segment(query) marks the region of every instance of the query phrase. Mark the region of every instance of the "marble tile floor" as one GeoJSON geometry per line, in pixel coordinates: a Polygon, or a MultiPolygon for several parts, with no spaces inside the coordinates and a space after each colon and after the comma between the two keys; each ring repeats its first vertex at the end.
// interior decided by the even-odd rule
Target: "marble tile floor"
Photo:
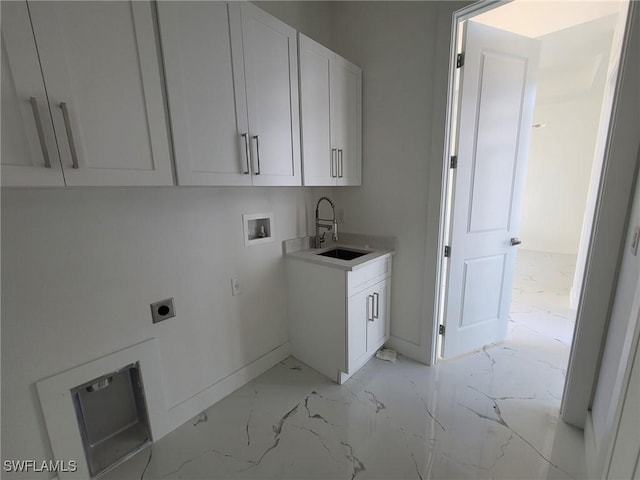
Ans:
{"type": "Polygon", "coordinates": [[[556,293],[569,287],[560,279],[564,266],[554,274],[547,271],[555,261],[542,262],[537,254],[522,254],[514,287],[514,308],[507,340],[454,359],[442,361],[435,367],[427,367],[402,356],[394,363],[373,359],[341,387],[292,357],[288,358],[101,478],[106,479],[405,479],[560,479],[585,477],[583,433],[561,422],[558,415],[569,349],[567,336],[572,320],[571,313],[556,293]],[[544,281],[546,275],[558,282],[544,281]]]}

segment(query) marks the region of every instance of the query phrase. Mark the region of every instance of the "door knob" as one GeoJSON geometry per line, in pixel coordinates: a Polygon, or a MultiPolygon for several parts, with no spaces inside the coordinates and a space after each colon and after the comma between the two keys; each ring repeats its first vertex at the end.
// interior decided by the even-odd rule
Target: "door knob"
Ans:
{"type": "Polygon", "coordinates": [[[521,240],[520,241],[518,237],[512,237],[510,240],[511,247],[512,246],[516,246],[521,244],[522,243],[521,240]]]}

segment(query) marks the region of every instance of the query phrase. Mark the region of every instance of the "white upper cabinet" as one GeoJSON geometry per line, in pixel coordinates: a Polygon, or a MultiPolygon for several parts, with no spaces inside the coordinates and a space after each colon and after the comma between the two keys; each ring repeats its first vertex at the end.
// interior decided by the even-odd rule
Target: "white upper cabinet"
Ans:
{"type": "Polygon", "coordinates": [[[252,185],[249,150],[250,143],[246,100],[240,5],[221,2],[192,2],[188,3],[164,1],[158,3],[158,10],[176,161],[177,176],[179,185],[252,185]]]}
{"type": "Polygon", "coordinates": [[[1,2],[1,109],[1,177],[3,186],[63,186],[64,182],[45,90],[30,22],[27,6],[25,2],[1,2]]]}
{"type": "Polygon", "coordinates": [[[156,40],[150,3],[137,1],[110,1],[106,2],[34,2],[29,4],[34,32],[39,53],[67,185],[172,185],[173,181],[156,40]]]}
{"type": "Polygon", "coordinates": [[[173,179],[156,39],[150,2],[133,1],[85,2],[29,2],[29,10],[43,75],[66,183],[71,186],[148,185],[173,185],[173,179]]]}
{"type": "Polygon", "coordinates": [[[301,185],[299,134],[296,31],[250,3],[202,2],[159,2],[158,7],[170,110],[175,146],[178,183],[184,185],[301,185]]]}
{"type": "Polygon", "coordinates": [[[362,118],[362,73],[361,69],[341,57],[334,55],[332,64],[331,77],[331,124],[332,148],[337,149],[337,186],[344,186],[361,185],[361,166],[362,162],[361,145],[362,128],[361,124],[362,118]]]}
{"type": "Polygon", "coordinates": [[[354,65],[320,44],[299,33],[300,65],[302,155],[304,170],[304,184],[310,186],[344,186],[361,184],[361,165],[362,73],[360,68],[354,65]]]}
{"type": "Polygon", "coordinates": [[[298,65],[296,31],[276,18],[247,2],[241,2],[245,63],[245,68],[249,122],[251,133],[253,159],[254,185],[301,185],[298,79],[298,65]]]}

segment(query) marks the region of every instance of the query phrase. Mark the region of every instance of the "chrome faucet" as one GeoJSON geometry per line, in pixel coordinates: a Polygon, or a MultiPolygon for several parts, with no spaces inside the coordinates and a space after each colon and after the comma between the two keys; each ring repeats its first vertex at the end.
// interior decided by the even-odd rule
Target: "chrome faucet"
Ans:
{"type": "Polygon", "coordinates": [[[324,196],[317,201],[315,212],[315,241],[314,248],[321,248],[326,232],[322,232],[320,236],[320,229],[323,228],[327,230],[333,230],[332,237],[334,241],[338,241],[338,226],[335,213],[335,205],[328,197],[324,196]],[[319,218],[319,205],[324,199],[330,204],[333,214],[332,220],[319,218]]]}

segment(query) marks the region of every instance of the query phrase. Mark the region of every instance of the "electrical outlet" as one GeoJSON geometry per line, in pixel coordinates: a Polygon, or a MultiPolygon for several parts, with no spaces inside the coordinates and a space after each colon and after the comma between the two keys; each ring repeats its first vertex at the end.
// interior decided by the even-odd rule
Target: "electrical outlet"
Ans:
{"type": "Polygon", "coordinates": [[[343,224],[345,220],[344,215],[344,209],[342,208],[338,208],[337,211],[337,221],[339,224],[343,224]]]}
{"type": "Polygon", "coordinates": [[[151,307],[152,320],[154,324],[170,318],[175,317],[175,312],[174,297],[153,303],[149,306],[151,307]]]}
{"type": "Polygon", "coordinates": [[[235,277],[231,277],[231,286],[232,296],[240,295],[241,291],[241,287],[240,283],[239,278],[235,277]]]}

